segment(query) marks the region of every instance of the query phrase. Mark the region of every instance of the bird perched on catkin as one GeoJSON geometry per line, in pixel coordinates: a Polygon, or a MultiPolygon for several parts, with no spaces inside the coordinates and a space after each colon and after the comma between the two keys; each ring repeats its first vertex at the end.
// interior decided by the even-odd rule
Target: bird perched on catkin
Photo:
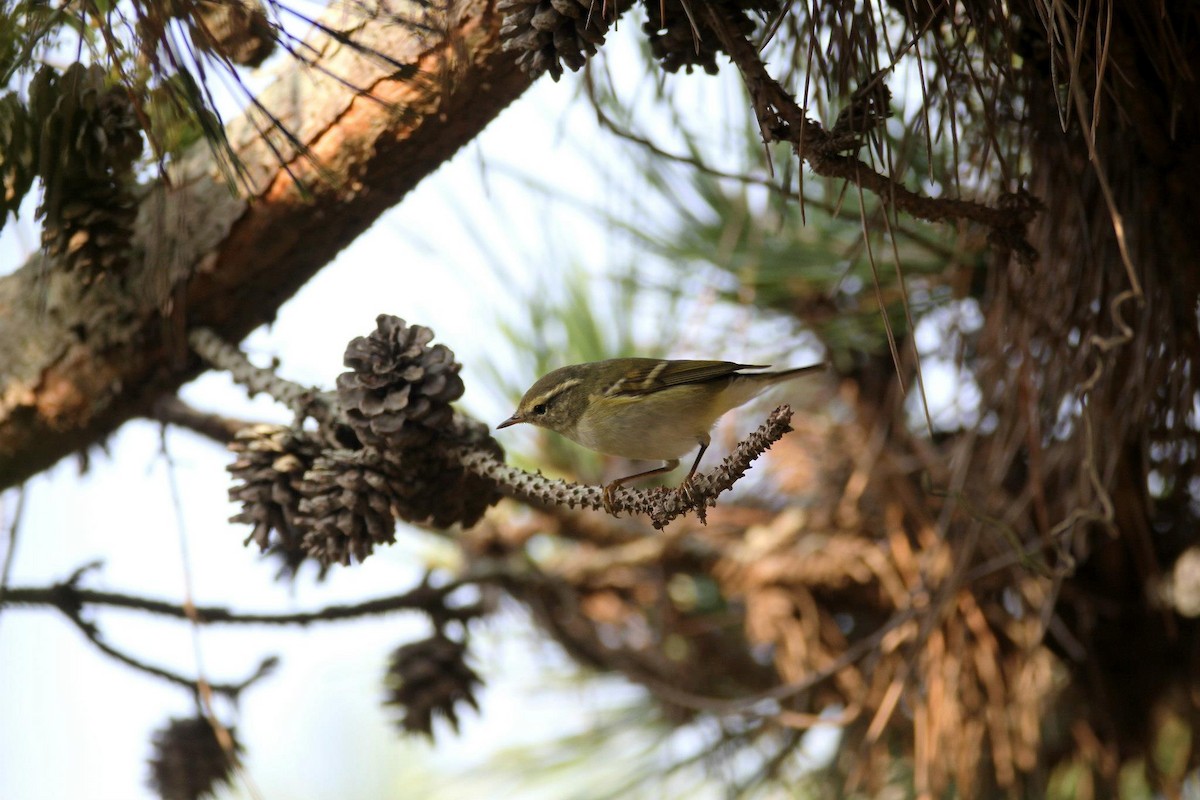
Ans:
{"type": "Polygon", "coordinates": [[[604,486],[604,507],[612,512],[613,492],[625,482],[668,472],[678,467],[680,457],[698,445],[700,450],[681,486],[686,491],[711,440],[710,431],[720,416],[752,399],[771,386],[827,367],[824,363],[765,373],[766,366],[707,360],[664,360],[644,358],[621,358],[561,367],[542,377],[528,389],[512,415],[496,427],[503,428],[520,423],[529,423],[558,433],[583,446],[602,453],[637,460],[655,460],[665,462],[660,467],[617,479],[604,486]]]}

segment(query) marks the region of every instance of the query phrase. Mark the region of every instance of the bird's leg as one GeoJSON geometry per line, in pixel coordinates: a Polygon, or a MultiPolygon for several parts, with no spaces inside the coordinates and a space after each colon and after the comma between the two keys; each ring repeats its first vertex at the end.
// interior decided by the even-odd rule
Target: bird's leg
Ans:
{"type": "Polygon", "coordinates": [[[631,481],[672,471],[678,467],[679,459],[673,459],[666,462],[661,467],[617,479],[606,485],[603,490],[602,497],[605,510],[613,516],[618,516],[613,506],[615,489],[620,486],[631,481]]]}
{"type": "Polygon", "coordinates": [[[688,504],[692,506],[696,505],[692,481],[699,464],[711,441],[710,436],[706,435],[700,442],[700,449],[687,475],[681,484],[679,490],[688,504]]]}

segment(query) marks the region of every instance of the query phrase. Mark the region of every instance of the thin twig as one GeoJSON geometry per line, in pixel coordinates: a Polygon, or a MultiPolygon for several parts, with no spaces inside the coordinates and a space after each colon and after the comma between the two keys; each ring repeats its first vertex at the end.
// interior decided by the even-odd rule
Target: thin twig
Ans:
{"type": "MultiPolygon", "coordinates": [[[[585,87],[600,126],[616,136],[644,149],[658,158],[683,165],[714,178],[736,182],[745,186],[752,186],[764,188],[784,199],[791,199],[794,193],[768,177],[758,175],[722,170],[712,166],[696,155],[686,155],[667,150],[652,140],[626,127],[612,117],[603,107],[601,98],[597,96],[595,83],[590,61],[584,72],[585,87]]],[[[955,249],[915,229],[896,222],[891,223],[892,230],[934,255],[947,259],[959,256],[955,249]]],[[[820,198],[807,195],[803,190],[803,180],[800,180],[795,194],[803,212],[804,206],[811,205],[835,219],[854,219],[855,215],[840,208],[840,204],[834,204],[820,198]]]]}
{"type": "Polygon", "coordinates": [[[896,612],[889,620],[870,635],[853,643],[828,665],[807,675],[802,679],[744,697],[729,699],[703,696],[663,683],[643,678],[638,679],[665,701],[687,708],[727,716],[742,715],[771,717],[777,709],[777,703],[812,689],[869,654],[876,651],[885,636],[903,624],[916,617],[917,610],[910,608],[896,612]]]}
{"type": "Polygon", "coordinates": [[[24,510],[26,495],[26,489],[24,483],[17,489],[17,500],[12,520],[8,527],[7,545],[4,558],[3,565],[0,569],[0,611],[4,606],[4,602],[8,592],[8,587],[15,558],[18,538],[24,510]]]}
{"type": "MultiPolygon", "coordinates": [[[[65,580],[49,587],[9,589],[5,594],[0,605],[47,605],[61,612],[97,649],[114,659],[136,670],[186,688],[193,693],[198,693],[200,681],[168,669],[150,664],[121,651],[104,641],[97,625],[83,617],[83,606],[102,602],[105,595],[110,595],[108,605],[151,610],[146,604],[160,609],[168,605],[143,599],[79,589],[78,584],[85,574],[99,566],[99,562],[92,562],[77,569],[65,580]]],[[[262,661],[253,674],[239,683],[206,684],[208,691],[235,699],[250,685],[269,674],[278,661],[273,656],[262,661]]],[[[169,606],[171,617],[188,618],[190,612],[182,606],[169,606]]]]}
{"type": "MultiPolygon", "coordinates": [[[[718,5],[708,5],[705,10],[705,19],[741,73],[757,117],[764,141],[784,141],[792,144],[800,157],[807,161],[815,173],[826,177],[839,178],[872,192],[884,201],[913,216],[933,222],[963,219],[990,226],[997,235],[996,239],[1012,245],[1023,243],[1023,230],[1037,209],[1037,202],[1025,195],[1012,196],[1021,201],[994,207],[963,199],[926,197],[910,190],[891,178],[878,172],[860,159],[842,152],[856,137],[835,136],[807,116],[794,99],[769,73],[753,44],[729,25],[718,5]]],[[[1025,253],[1033,249],[1025,243],[1025,253]]]]}
{"type": "MultiPolygon", "coordinates": [[[[429,611],[440,601],[464,586],[477,584],[490,579],[490,572],[475,573],[437,587],[425,582],[404,593],[352,604],[334,604],[314,611],[285,613],[241,613],[219,606],[195,606],[192,611],[201,624],[264,625],[294,625],[304,627],[314,623],[344,620],[410,610],[429,611]]],[[[181,604],[121,593],[94,590],[78,587],[78,573],[68,580],[45,587],[18,587],[9,589],[3,597],[1,606],[50,606],[69,616],[79,616],[80,610],[87,605],[129,609],[181,620],[190,619],[189,611],[181,604]]],[[[475,605],[449,609],[455,618],[474,617],[475,605]]]]}
{"type": "MultiPolygon", "coordinates": [[[[77,615],[66,614],[67,619],[78,628],[88,640],[102,652],[121,663],[139,671],[183,687],[193,692],[197,690],[198,680],[162,667],[152,665],[127,654],[106,643],[95,625],[87,622],[77,615]]],[[[212,693],[235,699],[249,686],[271,673],[279,661],[274,657],[268,657],[263,660],[252,674],[238,683],[207,683],[208,688],[212,693]]]]}
{"type": "Polygon", "coordinates": [[[213,440],[221,444],[227,444],[233,441],[239,431],[257,424],[251,421],[201,410],[187,403],[175,395],[166,395],[156,401],[147,417],[162,423],[187,429],[213,440]]]}
{"type": "Polygon", "coordinates": [[[307,416],[323,423],[332,421],[336,414],[336,403],[331,394],[280,377],[273,369],[258,367],[251,363],[244,353],[234,345],[227,342],[209,328],[196,328],[189,333],[188,340],[191,347],[211,366],[229,373],[236,382],[246,387],[251,394],[264,393],[295,411],[298,415],[307,416]]]}
{"type": "Polygon", "coordinates": [[[187,533],[186,516],[177,477],[177,468],[167,444],[166,427],[162,426],[160,433],[160,452],[166,464],[166,472],[175,520],[181,560],[184,601],[183,607],[187,617],[195,664],[194,688],[200,711],[206,718],[229,762],[239,773],[245,770],[231,732],[215,714],[213,699],[215,692],[212,682],[208,678],[204,663],[201,633],[202,624],[195,614],[193,571],[187,533]]]}

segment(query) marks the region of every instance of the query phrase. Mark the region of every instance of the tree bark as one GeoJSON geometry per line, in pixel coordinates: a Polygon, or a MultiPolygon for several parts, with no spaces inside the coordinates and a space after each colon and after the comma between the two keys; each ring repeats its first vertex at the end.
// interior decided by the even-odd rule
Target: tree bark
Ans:
{"type": "MultiPolygon", "coordinates": [[[[214,151],[203,142],[146,191],[140,206],[131,267],[121,275],[108,274],[87,286],[38,255],[0,283],[0,487],[11,486],[52,465],[62,457],[101,439],[203,370],[185,343],[187,330],[203,324],[234,342],[274,316],[278,307],[380,215],[478,133],[531,83],[498,42],[499,16],[489,0],[455,0],[448,12],[433,19],[417,3],[410,4],[424,25],[402,25],[377,19],[356,21],[350,36],[357,48],[324,36],[313,42],[319,71],[290,62],[258,101],[295,139],[274,130],[262,135],[266,115],[253,108],[226,128],[229,143],[242,164],[235,193],[214,151]],[[387,57],[365,55],[364,46],[387,57]]],[[[326,18],[327,25],[346,30],[346,19],[326,18]]]]}

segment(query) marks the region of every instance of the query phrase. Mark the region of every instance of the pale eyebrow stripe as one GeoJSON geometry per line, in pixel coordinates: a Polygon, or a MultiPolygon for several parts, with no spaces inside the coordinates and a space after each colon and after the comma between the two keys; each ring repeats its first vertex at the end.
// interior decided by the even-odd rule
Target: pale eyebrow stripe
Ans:
{"type": "Polygon", "coordinates": [[[571,378],[555,386],[553,390],[542,395],[536,399],[541,403],[547,403],[555,397],[569,389],[582,383],[582,380],[577,378],[571,378]]]}

